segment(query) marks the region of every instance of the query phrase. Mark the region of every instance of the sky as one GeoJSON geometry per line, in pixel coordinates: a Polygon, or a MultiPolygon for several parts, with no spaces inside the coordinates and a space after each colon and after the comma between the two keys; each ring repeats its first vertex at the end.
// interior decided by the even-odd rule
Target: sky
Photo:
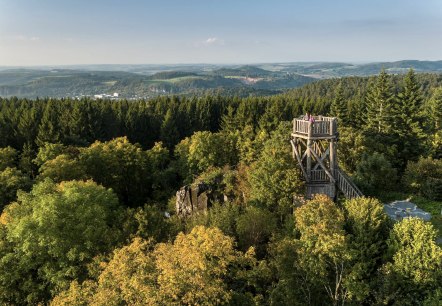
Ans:
{"type": "Polygon", "coordinates": [[[76,65],[87,64],[164,64],[207,63],[220,64],[321,61],[357,62],[392,61],[407,59],[430,60],[442,60],[442,0],[248,0],[34,0],[0,0],[0,66],[76,65]]]}

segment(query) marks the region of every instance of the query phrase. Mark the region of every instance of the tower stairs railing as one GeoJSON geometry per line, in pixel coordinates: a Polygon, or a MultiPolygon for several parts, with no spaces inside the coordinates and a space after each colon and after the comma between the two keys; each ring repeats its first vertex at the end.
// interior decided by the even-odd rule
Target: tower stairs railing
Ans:
{"type": "Polygon", "coordinates": [[[359,189],[345,173],[339,168],[335,170],[336,175],[336,179],[337,185],[339,189],[344,194],[346,198],[350,199],[359,197],[363,196],[363,194],[359,189]]]}

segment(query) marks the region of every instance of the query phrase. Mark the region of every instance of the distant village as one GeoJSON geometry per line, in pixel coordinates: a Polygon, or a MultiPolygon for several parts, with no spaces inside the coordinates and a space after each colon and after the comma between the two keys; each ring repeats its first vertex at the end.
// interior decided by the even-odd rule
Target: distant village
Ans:
{"type": "Polygon", "coordinates": [[[118,93],[114,92],[116,93],[110,94],[103,93],[99,94],[91,95],[83,94],[72,96],[73,99],[77,99],[78,100],[84,98],[91,98],[95,100],[101,99],[112,100],[118,100],[122,99],[131,100],[145,99],[150,97],[144,97],[136,95],[130,96],[122,96],[118,93]]]}
{"type": "Polygon", "coordinates": [[[72,98],[77,99],[88,98],[92,98],[95,100],[99,99],[116,100],[124,99],[129,100],[147,99],[150,98],[157,96],[159,94],[166,94],[171,93],[164,89],[152,88],[149,91],[155,94],[140,96],[136,94],[128,96],[123,94],[123,95],[117,92],[115,92],[111,94],[103,93],[91,95],[87,94],[82,94],[71,96],[72,98]]]}
{"type": "Polygon", "coordinates": [[[112,95],[108,94],[98,94],[94,95],[94,99],[118,99],[119,97],[119,93],[115,93],[117,92],[113,93],[112,95]]]}

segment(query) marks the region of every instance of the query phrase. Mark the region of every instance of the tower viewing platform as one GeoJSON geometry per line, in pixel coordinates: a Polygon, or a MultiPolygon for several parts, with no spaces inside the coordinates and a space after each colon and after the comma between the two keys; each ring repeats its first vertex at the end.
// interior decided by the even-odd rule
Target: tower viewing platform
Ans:
{"type": "Polygon", "coordinates": [[[313,120],[304,120],[307,118],[301,117],[293,119],[293,130],[291,136],[291,141],[293,157],[298,163],[305,179],[307,190],[306,194],[307,198],[311,198],[315,194],[325,194],[336,200],[338,189],[348,198],[362,197],[362,193],[357,187],[343,171],[339,167],[337,163],[338,122],[337,118],[333,117],[317,116],[313,116],[313,120]]]}

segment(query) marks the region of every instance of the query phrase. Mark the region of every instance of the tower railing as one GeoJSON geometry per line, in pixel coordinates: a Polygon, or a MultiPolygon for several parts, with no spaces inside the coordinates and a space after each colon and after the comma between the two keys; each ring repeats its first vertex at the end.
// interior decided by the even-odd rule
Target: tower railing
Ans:
{"type": "Polygon", "coordinates": [[[331,117],[317,116],[313,116],[314,122],[309,121],[304,119],[303,117],[299,118],[295,118],[293,121],[293,133],[300,134],[309,135],[309,131],[313,137],[318,136],[330,135],[337,130],[334,126],[336,123],[336,118],[331,117]]]}

